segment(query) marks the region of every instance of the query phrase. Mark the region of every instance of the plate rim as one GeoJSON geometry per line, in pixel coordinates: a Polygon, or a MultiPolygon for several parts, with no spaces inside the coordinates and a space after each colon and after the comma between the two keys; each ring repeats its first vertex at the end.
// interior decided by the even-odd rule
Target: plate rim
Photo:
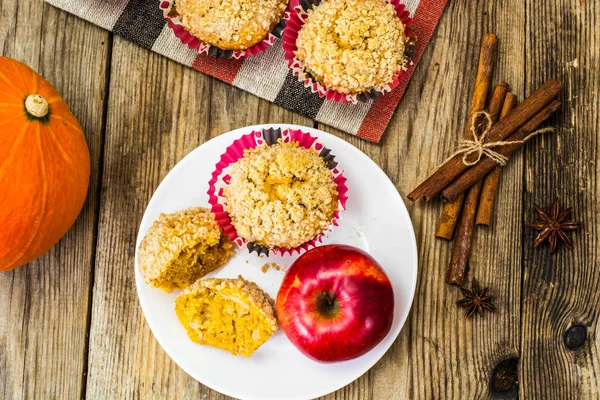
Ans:
{"type": "MultiPolygon", "coordinates": [[[[213,138],[201,144],[189,152],[174,165],[155,188],[150,199],[147,203],[140,221],[136,238],[134,261],[134,271],[136,292],[141,310],[145,320],[152,334],[162,349],[173,362],[187,374],[195,380],[205,386],[222,394],[235,398],[241,398],[225,388],[205,382],[199,379],[190,371],[175,360],[155,332],[153,324],[148,320],[143,298],[140,294],[140,287],[147,284],[139,272],[137,260],[139,246],[145,232],[141,232],[146,213],[155,198],[156,193],[163,183],[177,170],[183,168],[185,160],[190,158],[199,148],[226,135],[235,136],[244,134],[256,130],[267,128],[298,129],[308,131],[315,136],[323,135],[335,142],[350,146],[371,164],[378,169],[393,188],[401,204],[401,211],[409,221],[409,231],[411,239],[411,248],[414,255],[414,276],[410,293],[410,299],[407,312],[399,322],[399,327],[393,338],[383,351],[381,356],[366,364],[367,368],[356,376],[349,380],[341,386],[337,385],[326,393],[310,393],[309,398],[315,398],[332,393],[350,384],[372,369],[374,365],[382,359],[399,337],[412,310],[418,278],[419,264],[419,253],[413,223],[405,203],[395,184],[377,163],[366,154],[350,142],[317,128],[294,124],[278,123],[249,125],[224,132],[213,138]]],[[[302,400],[307,398],[297,396],[285,398],[287,400],[302,400]]]]}

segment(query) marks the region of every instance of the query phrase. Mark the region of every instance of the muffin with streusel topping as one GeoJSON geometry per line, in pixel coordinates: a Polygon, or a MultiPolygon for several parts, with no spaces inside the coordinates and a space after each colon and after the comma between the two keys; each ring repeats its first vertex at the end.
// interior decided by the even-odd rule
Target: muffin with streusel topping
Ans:
{"type": "Polygon", "coordinates": [[[405,32],[405,26],[397,14],[393,5],[381,0],[326,0],[309,10],[306,20],[298,32],[296,43],[297,48],[295,55],[303,64],[305,70],[326,88],[345,94],[360,94],[379,89],[390,84],[407,63],[405,47],[409,39],[405,32]]]}
{"type": "Polygon", "coordinates": [[[208,208],[194,207],[170,214],[161,214],[158,219],[154,221],[140,245],[138,252],[138,268],[148,284],[167,292],[171,292],[176,289],[183,289],[192,284],[198,279],[224,265],[233,253],[232,246],[227,235],[223,235],[213,213],[208,208]]]}
{"type": "Polygon", "coordinates": [[[331,172],[327,167],[324,159],[313,149],[307,149],[299,146],[297,142],[283,143],[280,138],[277,144],[246,149],[243,157],[231,166],[229,185],[224,189],[225,207],[239,236],[255,244],[269,248],[294,249],[315,238],[329,227],[338,207],[338,196],[337,187],[331,172]]]}
{"type": "Polygon", "coordinates": [[[222,0],[216,2],[212,0],[177,0],[175,6],[184,28],[203,42],[217,47],[223,50],[244,50],[257,44],[265,39],[282,18],[287,7],[288,0],[222,0]]]}
{"type": "Polygon", "coordinates": [[[253,282],[246,281],[240,276],[236,279],[224,279],[212,278],[199,280],[184,290],[175,301],[175,308],[176,314],[191,340],[199,344],[210,345],[223,349],[234,355],[241,355],[248,357],[270,338],[278,329],[273,299],[253,282]]]}

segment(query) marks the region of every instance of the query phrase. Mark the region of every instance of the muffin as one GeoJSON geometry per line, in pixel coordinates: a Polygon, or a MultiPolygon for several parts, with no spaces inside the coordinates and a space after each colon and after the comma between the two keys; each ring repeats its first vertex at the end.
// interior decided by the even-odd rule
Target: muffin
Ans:
{"type": "Polygon", "coordinates": [[[202,41],[224,50],[243,50],[253,46],[265,39],[282,18],[287,7],[288,0],[224,0],[220,1],[208,0],[176,0],[176,10],[185,29],[202,41]]]}
{"type": "Polygon", "coordinates": [[[316,80],[329,89],[346,94],[360,94],[389,85],[407,63],[405,52],[405,45],[408,41],[403,22],[399,18],[393,5],[380,0],[326,0],[309,10],[306,20],[300,29],[296,41],[297,48],[295,55],[303,64],[305,70],[316,80]]]}
{"type": "Polygon", "coordinates": [[[316,150],[300,147],[297,142],[283,143],[280,138],[277,143],[271,146],[262,146],[244,150],[244,156],[231,166],[229,185],[224,190],[225,208],[238,235],[252,243],[270,248],[293,249],[315,238],[329,226],[338,206],[338,192],[332,174],[316,150]]]}
{"type": "Polygon", "coordinates": [[[181,323],[192,341],[205,345],[211,345],[228,351],[234,355],[241,355],[248,357],[270,338],[278,329],[273,299],[253,282],[248,282],[240,276],[236,279],[201,279],[184,290],[175,300],[175,311],[181,323]]]}
{"type": "Polygon", "coordinates": [[[138,253],[138,266],[147,283],[166,292],[171,292],[175,289],[183,289],[202,277],[223,265],[233,253],[232,246],[227,236],[221,234],[221,230],[214,218],[214,214],[205,208],[194,207],[171,214],[161,214],[158,219],[154,221],[140,245],[138,253]]]}

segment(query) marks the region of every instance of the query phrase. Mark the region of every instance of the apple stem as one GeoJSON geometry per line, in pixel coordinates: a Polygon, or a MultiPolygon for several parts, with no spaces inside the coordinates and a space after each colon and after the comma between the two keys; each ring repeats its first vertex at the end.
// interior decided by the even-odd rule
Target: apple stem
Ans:
{"type": "Polygon", "coordinates": [[[334,301],[333,297],[326,291],[324,289],[321,294],[321,295],[326,301],[329,306],[332,306],[334,302],[334,301]]]}
{"type": "Polygon", "coordinates": [[[335,295],[325,290],[323,290],[318,297],[317,301],[317,305],[318,309],[322,316],[326,317],[331,318],[338,314],[340,310],[340,306],[337,301],[335,295]]]}

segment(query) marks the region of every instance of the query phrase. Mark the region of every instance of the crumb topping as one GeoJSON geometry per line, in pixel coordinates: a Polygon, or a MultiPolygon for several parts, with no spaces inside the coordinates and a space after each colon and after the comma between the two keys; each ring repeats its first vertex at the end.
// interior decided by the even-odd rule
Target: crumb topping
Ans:
{"type": "Polygon", "coordinates": [[[281,19],[286,9],[288,0],[177,0],[176,5],[177,11],[180,15],[183,26],[192,34],[206,43],[213,45],[225,50],[242,50],[261,42],[281,19]]]}
{"type": "Polygon", "coordinates": [[[326,0],[309,10],[306,21],[299,31],[296,43],[298,49],[296,53],[297,58],[303,62],[305,69],[326,87],[342,93],[360,93],[389,84],[406,63],[405,44],[408,39],[405,33],[405,26],[397,15],[394,6],[381,0],[326,0]]]}
{"type": "Polygon", "coordinates": [[[261,267],[261,271],[264,273],[268,273],[266,272],[271,268],[277,271],[281,271],[282,269],[278,264],[274,263],[266,263],[261,267]]]}
{"type": "Polygon", "coordinates": [[[239,235],[249,241],[272,248],[276,247],[289,249],[297,247],[315,238],[329,226],[337,208],[337,189],[333,176],[315,150],[299,147],[296,142],[284,143],[280,140],[278,144],[271,146],[264,146],[246,150],[243,157],[232,165],[230,184],[224,190],[226,208],[239,235]]]}

